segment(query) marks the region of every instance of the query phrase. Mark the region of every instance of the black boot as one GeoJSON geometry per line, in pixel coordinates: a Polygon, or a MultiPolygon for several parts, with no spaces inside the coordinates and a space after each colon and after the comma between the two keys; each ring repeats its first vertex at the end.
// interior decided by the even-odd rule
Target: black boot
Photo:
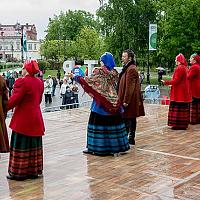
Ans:
{"type": "Polygon", "coordinates": [[[129,135],[129,144],[131,145],[135,145],[135,133],[133,132],[132,131],[129,135]]]}

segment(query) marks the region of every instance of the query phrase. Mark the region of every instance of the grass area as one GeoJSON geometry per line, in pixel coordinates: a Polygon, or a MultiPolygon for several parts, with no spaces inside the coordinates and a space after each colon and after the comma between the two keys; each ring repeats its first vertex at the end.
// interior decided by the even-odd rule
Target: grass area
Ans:
{"type": "MultiPolygon", "coordinates": [[[[154,85],[158,85],[158,80],[157,73],[151,73],[150,78],[150,82],[153,86],[154,83],[154,85]]],[[[44,77],[45,80],[48,76],[49,75],[57,77],[57,70],[51,70],[47,69],[45,72],[44,77]]],[[[171,76],[169,75],[163,75],[163,80],[170,80],[171,78],[171,76]]],[[[64,76],[64,73],[62,69],[61,71],[61,78],[65,77],[64,76]]],[[[146,78],[145,78],[144,83],[146,82],[146,78]]],[[[145,76],[146,77],[146,73],[145,76]]]]}
{"type": "MultiPolygon", "coordinates": [[[[51,77],[54,76],[57,78],[57,72],[59,71],[55,70],[51,70],[47,69],[46,71],[45,69],[45,73],[43,78],[45,79],[49,76],[47,75],[51,75],[51,77]]],[[[65,77],[64,76],[64,73],[62,69],[60,72],[61,72],[61,78],[65,77]]]]}
{"type": "MultiPolygon", "coordinates": [[[[159,85],[158,81],[158,77],[152,76],[150,76],[150,84],[153,85],[159,85]]],[[[163,80],[171,80],[171,76],[167,75],[163,75],[163,80]]],[[[146,78],[144,82],[145,84],[146,80],[146,78]]]]}
{"type": "MultiPolygon", "coordinates": [[[[153,72],[150,72],[151,76],[150,74],[150,83],[153,85],[158,85],[158,80],[157,73],[153,72]]],[[[57,70],[54,70],[46,69],[44,76],[44,78],[45,80],[48,76],[49,75],[57,77],[57,70]]],[[[169,75],[163,75],[163,80],[170,80],[171,78],[171,76],[169,75]]],[[[60,72],[61,72],[61,79],[64,77],[64,73],[62,69],[60,72]]],[[[145,76],[144,85],[146,82],[146,74],[145,72],[145,76]]],[[[2,69],[2,73],[4,71],[5,73],[7,69],[4,69],[3,71],[2,69]]],[[[8,69],[11,70],[13,70],[13,68],[8,69]]]]}

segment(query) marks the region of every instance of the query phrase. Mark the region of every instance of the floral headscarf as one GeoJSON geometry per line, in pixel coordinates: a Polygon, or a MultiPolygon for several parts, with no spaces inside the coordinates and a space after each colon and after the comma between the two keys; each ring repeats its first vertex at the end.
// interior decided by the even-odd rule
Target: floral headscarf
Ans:
{"type": "Polygon", "coordinates": [[[104,64],[106,66],[96,68],[94,69],[92,74],[90,77],[86,77],[85,79],[82,77],[78,77],[78,81],[79,81],[83,88],[91,97],[95,99],[95,101],[104,107],[106,111],[110,112],[112,114],[117,113],[120,109],[120,105],[116,89],[116,83],[118,76],[118,74],[114,68],[115,64],[113,56],[110,53],[106,52],[100,59],[104,64]]]}

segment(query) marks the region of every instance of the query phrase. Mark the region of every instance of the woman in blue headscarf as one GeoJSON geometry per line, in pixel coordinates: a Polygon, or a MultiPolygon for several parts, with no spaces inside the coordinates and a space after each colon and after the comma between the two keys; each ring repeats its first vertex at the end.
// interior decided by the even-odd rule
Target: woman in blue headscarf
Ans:
{"type": "Polygon", "coordinates": [[[115,63],[112,53],[106,52],[101,56],[100,61],[101,67],[95,68],[92,73],[91,77],[84,78],[80,76],[74,76],[75,80],[81,84],[83,88],[93,99],[91,107],[91,113],[89,119],[87,131],[87,149],[82,152],[84,153],[99,155],[111,155],[129,150],[129,144],[126,129],[121,115],[123,111],[120,105],[117,94],[116,90],[116,86],[117,74],[115,68],[115,63]]]}

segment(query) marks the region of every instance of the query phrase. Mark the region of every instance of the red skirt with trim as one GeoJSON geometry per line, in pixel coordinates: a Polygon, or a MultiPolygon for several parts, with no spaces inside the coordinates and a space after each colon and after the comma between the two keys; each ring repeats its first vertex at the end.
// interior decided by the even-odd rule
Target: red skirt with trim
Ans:
{"type": "Polygon", "coordinates": [[[198,98],[194,98],[193,97],[192,102],[190,106],[190,123],[193,124],[200,124],[200,99],[198,98]]]}
{"type": "Polygon", "coordinates": [[[42,174],[43,166],[43,153],[42,140],[42,136],[32,137],[34,136],[28,136],[14,132],[12,132],[10,147],[10,155],[8,173],[12,176],[16,176],[20,177],[21,176],[34,175],[38,175],[42,174]]]}
{"type": "Polygon", "coordinates": [[[178,128],[183,129],[187,128],[190,120],[190,104],[188,103],[177,102],[171,101],[170,103],[168,117],[168,125],[178,129],[178,128]]]}

